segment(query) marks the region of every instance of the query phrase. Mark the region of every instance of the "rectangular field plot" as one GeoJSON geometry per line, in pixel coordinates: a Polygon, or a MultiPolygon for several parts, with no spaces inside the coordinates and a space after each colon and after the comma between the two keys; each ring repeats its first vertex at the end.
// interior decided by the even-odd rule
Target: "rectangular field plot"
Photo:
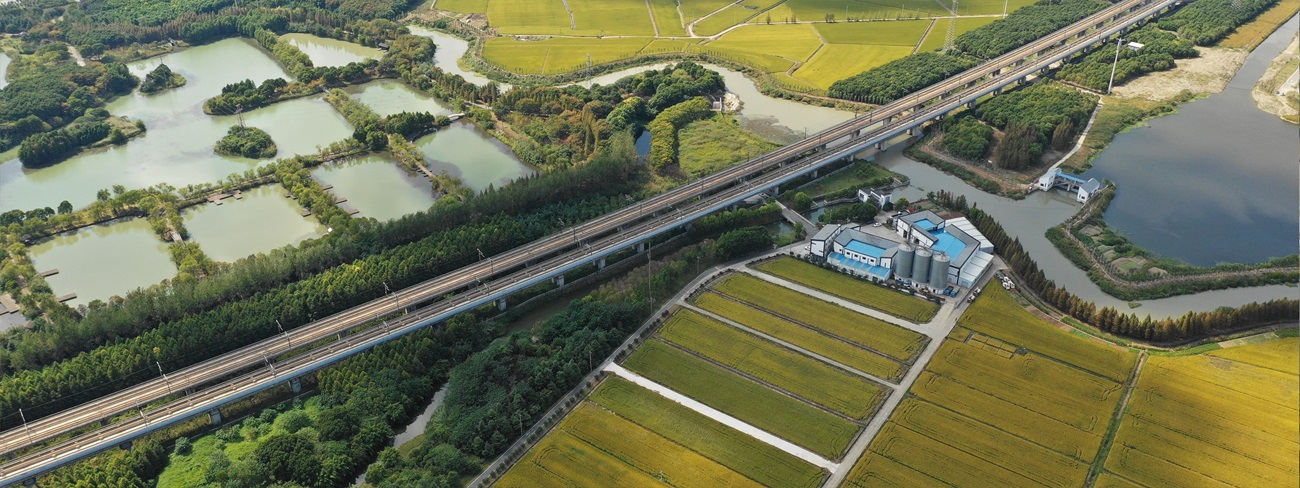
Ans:
{"type": "Polygon", "coordinates": [[[1117,347],[1083,339],[1051,326],[1027,311],[1015,301],[1007,291],[997,285],[986,288],[958,321],[959,325],[1023,347],[1039,354],[1060,360],[1118,382],[1126,381],[1136,361],[1136,355],[1117,347]]]}
{"type": "Polygon", "coordinates": [[[734,2],[731,0],[680,0],[682,13],[687,23],[691,22],[695,20],[727,6],[734,2]]]}
{"type": "Polygon", "coordinates": [[[655,485],[712,487],[717,486],[763,486],[707,458],[591,403],[583,403],[573,411],[540,443],[528,452],[496,485],[505,487],[548,486],[649,486],[655,485]]]}
{"type": "Polygon", "coordinates": [[[575,22],[578,30],[599,32],[603,36],[654,36],[654,30],[647,7],[646,0],[567,0],[569,7],[573,12],[575,22]]]}
{"type": "Polygon", "coordinates": [[[821,469],[759,440],[716,421],[651,391],[618,377],[610,377],[591,395],[590,400],[628,420],[727,467],[766,486],[779,486],[797,488],[811,488],[819,485],[825,474],[821,469]]]}
{"type": "Polygon", "coordinates": [[[689,310],[682,310],[668,320],[659,333],[663,338],[772,385],[855,419],[865,419],[871,415],[887,393],[887,389],[865,378],[841,370],[806,356],[790,351],[758,337],[745,333],[689,310]]]}
{"type": "Polygon", "coordinates": [[[706,44],[706,48],[745,53],[775,56],[793,61],[806,61],[823,43],[809,24],[774,24],[772,25],[747,25],[730,31],[713,42],[706,44]]]}
{"type": "Polygon", "coordinates": [[[855,44],[870,45],[915,47],[930,26],[932,20],[911,20],[907,21],[879,22],[843,22],[814,24],[816,29],[827,43],[834,44],[855,44]]]}
{"type": "MultiPolygon", "coordinates": [[[[947,10],[934,0],[902,0],[886,2],[871,0],[789,0],[770,10],[773,23],[790,20],[822,22],[831,14],[838,20],[886,20],[893,21],[900,18],[911,19],[917,17],[923,18],[947,14],[947,10]]],[[[759,15],[760,21],[765,16],[759,15]]]]}
{"type": "Polygon", "coordinates": [[[757,265],[756,269],[851,301],[917,323],[922,323],[932,319],[939,307],[937,304],[879,286],[861,281],[852,277],[789,257],[782,257],[757,265]]]}
{"type": "MultiPolygon", "coordinates": [[[[956,447],[931,438],[893,422],[889,422],[883,427],[874,440],[866,456],[883,456],[903,465],[925,473],[937,479],[943,484],[960,487],[994,487],[1037,486],[1036,482],[1022,475],[986,461],[956,447]]],[[[885,485],[901,486],[899,480],[885,485]]]]}
{"type": "Polygon", "coordinates": [[[651,11],[657,26],[659,36],[686,36],[687,33],[683,25],[682,19],[677,10],[677,4],[675,0],[649,0],[651,11]]]}
{"type": "Polygon", "coordinates": [[[695,299],[695,304],[701,308],[755,330],[761,332],[870,375],[890,380],[898,380],[907,370],[900,362],[878,353],[821,333],[708,291],[695,299]]]}
{"type": "Polygon", "coordinates": [[[848,309],[762,280],[752,276],[737,273],[726,276],[715,285],[714,290],[785,318],[880,352],[897,359],[910,362],[925,346],[927,339],[924,335],[884,321],[852,311],[848,309]]]}
{"type": "Polygon", "coordinates": [[[913,46],[888,46],[845,44],[827,44],[794,73],[794,76],[817,86],[822,89],[828,89],[835,82],[855,75],[906,56],[912,52],[913,46]]]}
{"type": "Polygon", "coordinates": [[[865,451],[863,459],[854,465],[841,486],[848,488],[874,488],[884,486],[941,486],[945,483],[927,474],[904,465],[871,451],[865,451]]]}
{"type": "MultiPolygon", "coordinates": [[[[916,432],[974,455],[986,462],[994,464],[1048,486],[1081,486],[1087,477],[1090,464],[1057,453],[1042,446],[930,403],[912,398],[903,401],[893,415],[892,421],[916,432]]],[[[944,470],[942,465],[914,466],[910,466],[923,471],[944,470]]]]}
{"type": "Polygon", "coordinates": [[[489,24],[504,34],[550,34],[573,35],[571,19],[561,0],[490,0],[486,8],[489,24]]]}
{"type": "Polygon", "coordinates": [[[588,54],[590,54],[592,63],[600,63],[632,57],[650,43],[651,38],[609,38],[605,39],[585,38],[555,38],[533,41],[520,41],[506,37],[495,37],[488,40],[484,47],[484,57],[496,65],[513,72],[524,74],[553,74],[570,72],[585,68],[588,54]]]}
{"type": "Polygon", "coordinates": [[[1250,364],[1292,375],[1300,374],[1300,363],[1296,359],[1297,351],[1300,346],[1300,338],[1293,337],[1244,346],[1232,347],[1207,353],[1210,356],[1221,358],[1240,363],[1250,364]]]}
{"type": "Polygon", "coordinates": [[[774,390],[657,340],[644,342],[622,365],[627,368],[649,379],[772,434],[785,439],[829,459],[839,458],[859,429],[857,425],[846,419],[774,390]]]}
{"type": "Polygon", "coordinates": [[[1008,359],[972,346],[949,343],[937,353],[925,369],[934,374],[946,377],[1004,400],[1010,401],[1063,422],[1085,432],[1099,434],[1104,431],[1122,392],[1120,384],[1037,355],[1023,355],[1008,359]]]}
{"type": "Polygon", "coordinates": [[[1106,464],[1106,470],[1146,486],[1253,486],[1294,487],[1300,484],[1300,423],[1297,406],[1300,401],[1300,389],[1296,375],[1230,359],[1238,357],[1268,364],[1281,363],[1288,357],[1293,365],[1297,359],[1295,339],[1240,346],[1207,354],[1183,357],[1151,357],[1145,362],[1106,464]],[[1290,342],[1289,352],[1278,342],[1290,342]]]}

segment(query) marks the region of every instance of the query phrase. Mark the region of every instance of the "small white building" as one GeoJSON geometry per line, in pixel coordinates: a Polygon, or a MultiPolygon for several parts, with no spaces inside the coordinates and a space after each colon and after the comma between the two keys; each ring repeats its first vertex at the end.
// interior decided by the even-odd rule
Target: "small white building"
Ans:
{"type": "Polygon", "coordinates": [[[892,197],[892,193],[890,193],[872,188],[868,188],[864,189],[858,189],[857,194],[858,200],[863,203],[871,202],[878,208],[882,208],[888,203],[893,201],[892,197]]]}
{"type": "Polygon", "coordinates": [[[823,259],[825,259],[831,246],[827,245],[839,231],[841,226],[837,224],[831,224],[823,227],[811,237],[809,250],[813,256],[823,259]]]}
{"type": "Polygon", "coordinates": [[[1058,168],[1053,168],[1037,179],[1031,185],[1031,189],[1046,191],[1056,187],[1075,194],[1076,200],[1081,203],[1086,203],[1098,194],[1103,187],[1103,183],[1095,178],[1091,178],[1086,181],[1078,177],[1064,173],[1058,168]]]}

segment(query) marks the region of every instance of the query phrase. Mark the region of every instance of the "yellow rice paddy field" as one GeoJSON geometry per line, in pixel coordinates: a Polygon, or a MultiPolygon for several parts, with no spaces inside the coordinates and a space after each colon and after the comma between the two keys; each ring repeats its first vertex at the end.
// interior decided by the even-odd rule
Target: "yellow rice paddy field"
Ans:
{"type": "MultiPolygon", "coordinates": [[[[1098,354],[1097,345],[1068,335],[1022,310],[1003,290],[990,288],[969,308],[958,327],[943,344],[847,478],[845,486],[911,485],[994,486],[1084,486],[1125,388],[1122,382],[1080,367],[1068,360],[1089,360],[1098,354]],[[1001,337],[984,336],[984,330],[1003,333],[1001,337]],[[1055,356],[1037,350],[1050,350],[1055,356]]],[[[1121,363],[1132,367],[1136,360],[1125,350],[1115,350],[1121,363]]],[[[1126,381],[1129,372],[1112,367],[1101,369],[1121,374],[1126,381]]]]}
{"type": "Polygon", "coordinates": [[[910,330],[780,286],[743,273],[736,273],[724,277],[714,287],[714,291],[749,304],[789,320],[885,354],[901,361],[910,361],[923,349],[927,341],[925,336],[910,330]]]}
{"type": "Polygon", "coordinates": [[[1294,487],[1300,484],[1300,411],[1300,385],[1295,371],[1300,345],[1294,337],[1185,357],[1152,357],[1147,360],[1119,428],[1115,443],[1104,465],[1107,471],[1128,481],[1151,487],[1178,486],[1251,486],[1294,487]]]}

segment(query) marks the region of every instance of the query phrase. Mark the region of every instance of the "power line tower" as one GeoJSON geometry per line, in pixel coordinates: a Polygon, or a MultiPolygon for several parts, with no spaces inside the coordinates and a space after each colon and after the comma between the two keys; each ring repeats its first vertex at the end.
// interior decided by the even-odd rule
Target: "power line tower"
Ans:
{"type": "Polygon", "coordinates": [[[958,4],[958,0],[953,0],[952,6],[949,10],[951,16],[949,21],[945,38],[944,51],[950,51],[954,50],[955,32],[955,23],[957,18],[958,4]]]}
{"type": "Polygon", "coordinates": [[[586,55],[586,77],[588,84],[588,88],[594,85],[591,74],[591,68],[592,64],[591,59],[589,51],[586,55]]]}
{"type": "Polygon", "coordinates": [[[236,114],[239,126],[242,128],[245,127],[244,120],[242,116],[242,103],[241,105],[237,105],[237,109],[236,114]]]}

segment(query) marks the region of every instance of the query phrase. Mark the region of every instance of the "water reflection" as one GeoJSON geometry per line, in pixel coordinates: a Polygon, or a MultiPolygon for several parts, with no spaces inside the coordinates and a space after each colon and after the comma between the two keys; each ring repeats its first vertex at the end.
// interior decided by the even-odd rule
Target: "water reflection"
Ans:
{"type": "Polygon", "coordinates": [[[229,198],[224,200],[222,205],[206,204],[190,207],[183,212],[184,224],[190,234],[192,241],[197,242],[208,257],[216,261],[232,262],[242,258],[323,235],[326,229],[314,218],[301,216],[302,206],[284,196],[285,190],[278,184],[266,185],[243,192],[241,199],[229,198]]]}
{"type": "Polygon", "coordinates": [[[324,38],[308,34],[296,33],[291,33],[280,36],[280,41],[290,43],[306,54],[311,60],[313,65],[318,67],[327,66],[341,67],[353,62],[360,62],[370,59],[381,59],[384,53],[377,49],[354,43],[328,38],[324,38]]]}
{"type": "Polygon", "coordinates": [[[515,179],[535,173],[533,169],[518,160],[508,146],[493,137],[481,133],[470,123],[461,121],[439,131],[417,139],[414,144],[423,152],[430,167],[435,173],[446,172],[461,179],[464,183],[476,192],[484,190],[489,185],[501,186],[515,179]]]}
{"type": "Polygon", "coordinates": [[[345,204],[359,211],[359,217],[371,217],[381,221],[389,220],[412,213],[428,209],[435,201],[431,183],[421,175],[412,174],[398,166],[396,162],[384,157],[371,155],[325,165],[314,171],[313,176],[325,184],[333,185],[331,193],[348,200],[345,204]]]}
{"type": "Polygon", "coordinates": [[[368,106],[380,116],[387,116],[402,112],[427,112],[437,115],[447,115],[455,112],[450,107],[433,97],[410,87],[398,80],[382,79],[361,85],[351,86],[344,89],[352,98],[368,106]]]}
{"type": "Polygon", "coordinates": [[[1250,91],[1273,59],[1283,50],[1300,23],[1295,17],[1275,32],[1248,57],[1246,63],[1223,92],[1180,106],[1178,113],[1149,121],[1149,126],[1122,133],[1096,159],[1087,175],[1116,181],[1119,189],[1104,218],[1138,245],[1163,255],[1206,267],[1222,262],[1252,263],[1296,253],[1296,238],[1300,231],[1295,204],[1300,198],[1300,168],[1297,164],[1296,127],[1256,108],[1250,91]],[[1249,130],[1223,130],[1229,127],[1249,130]]]}
{"type": "Polygon", "coordinates": [[[32,246],[29,254],[38,273],[57,268],[60,273],[46,278],[56,295],[77,294],[77,298],[67,303],[75,307],[97,299],[106,300],[114,295],[124,295],[129,291],[154,284],[174,276],[177,270],[171,261],[167,245],[156,236],[146,220],[137,218],[117,221],[107,224],[89,227],[57,236],[32,246]]]}

